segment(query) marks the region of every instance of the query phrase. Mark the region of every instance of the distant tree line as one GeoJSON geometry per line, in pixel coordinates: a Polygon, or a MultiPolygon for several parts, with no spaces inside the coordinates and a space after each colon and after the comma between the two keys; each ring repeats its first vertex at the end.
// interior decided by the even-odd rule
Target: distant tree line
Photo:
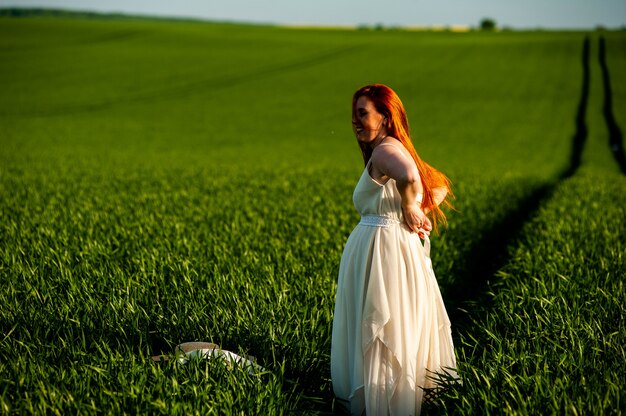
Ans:
{"type": "Polygon", "coordinates": [[[97,18],[107,17],[116,18],[128,17],[129,16],[119,13],[102,13],[86,11],[74,11],[57,9],[35,8],[0,8],[0,16],[9,17],[19,17],[40,16],[63,17],[74,17],[97,18]]]}
{"type": "Polygon", "coordinates": [[[0,8],[0,17],[29,17],[33,16],[48,17],[69,17],[93,19],[134,19],[177,21],[204,21],[206,20],[184,17],[167,17],[135,14],[115,13],[110,13],[87,11],[80,11],[57,9],[35,8],[0,8]]]}

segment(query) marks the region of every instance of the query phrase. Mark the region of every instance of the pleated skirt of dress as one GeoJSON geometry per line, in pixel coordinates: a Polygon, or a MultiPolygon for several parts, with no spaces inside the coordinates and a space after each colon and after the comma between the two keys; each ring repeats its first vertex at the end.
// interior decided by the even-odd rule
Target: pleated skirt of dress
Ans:
{"type": "Polygon", "coordinates": [[[346,243],[340,266],[332,333],[331,362],[331,376],[335,395],[354,415],[419,415],[425,390],[437,388],[436,373],[445,373],[456,378],[456,364],[449,320],[430,260],[419,237],[402,226],[378,227],[357,225],[346,243]]]}

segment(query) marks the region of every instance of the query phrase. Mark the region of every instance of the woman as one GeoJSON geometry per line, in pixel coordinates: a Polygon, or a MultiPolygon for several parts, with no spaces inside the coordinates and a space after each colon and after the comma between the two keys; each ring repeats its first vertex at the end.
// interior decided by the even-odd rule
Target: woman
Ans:
{"type": "Polygon", "coordinates": [[[332,332],[331,373],[334,392],[338,399],[348,407],[352,414],[385,415],[412,415],[420,413],[424,390],[437,388],[437,373],[446,373],[454,377],[456,365],[449,321],[432,268],[429,256],[429,234],[445,217],[439,206],[451,193],[449,181],[443,174],[421,160],[413,147],[409,133],[408,120],[402,103],[394,91],[385,85],[376,84],[363,87],[354,93],[352,105],[352,123],[366,166],[353,194],[353,201],[362,218],[348,239],[341,259],[332,332]]]}

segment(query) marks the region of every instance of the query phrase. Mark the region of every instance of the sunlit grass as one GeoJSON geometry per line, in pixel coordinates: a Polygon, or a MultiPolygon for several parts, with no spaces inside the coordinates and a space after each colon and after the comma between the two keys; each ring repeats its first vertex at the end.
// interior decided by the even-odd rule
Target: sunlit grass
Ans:
{"type": "MultiPolygon", "coordinates": [[[[5,92],[0,108],[0,407],[4,413],[89,413],[248,414],[329,413],[333,408],[329,366],[330,336],[337,269],[345,240],[358,219],[350,197],[362,165],[350,130],[349,100],[354,89],[367,82],[386,82],[396,88],[406,104],[418,149],[427,160],[450,174],[457,197],[449,228],[433,238],[433,262],[452,321],[464,387],[447,392],[434,413],[612,413],[623,409],[624,339],[624,179],[613,166],[602,132],[601,93],[592,60],[592,85],[587,120],[590,132],[582,169],[564,182],[558,177],[568,166],[581,87],[582,33],[434,33],[291,30],[282,28],[169,22],[63,19],[0,19],[0,86],[5,92]],[[209,340],[237,353],[254,356],[267,371],[255,374],[225,368],[218,362],[152,363],[150,355],[172,353],[176,343],[209,340]],[[394,55],[394,65],[370,57],[394,55]]],[[[616,91],[621,91],[619,58],[615,65],[616,91]]],[[[606,44],[623,45],[617,33],[606,44]]],[[[623,106],[623,94],[617,93],[615,106],[623,106]]]]}
{"type": "Polygon", "coordinates": [[[459,360],[464,379],[464,387],[451,393],[455,400],[442,402],[442,410],[465,414],[486,413],[530,413],[607,414],[622,412],[626,406],[622,377],[626,370],[625,332],[626,298],[623,278],[626,274],[626,240],[621,232],[626,216],[624,212],[626,179],[619,174],[599,175],[585,168],[581,173],[557,186],[551,198],[542,205],[534,217],[524,227],[519,237],[509,248],[509,260],[497,273],[481,303],[468,310],[472,320],[467,330],[460,334],[459,360]]]}

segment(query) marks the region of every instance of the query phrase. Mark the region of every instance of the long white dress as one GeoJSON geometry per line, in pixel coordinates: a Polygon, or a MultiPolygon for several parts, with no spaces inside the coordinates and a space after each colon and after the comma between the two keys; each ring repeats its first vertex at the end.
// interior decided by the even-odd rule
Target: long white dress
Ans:
{"type": "Polygon", "coordinates": [[[340,264],[332,333],[331,362],[331,374],[334,393],[348,408],[353,415],[416,415],[420,413],[424,390],[438,387],[433,372],[446,372],[456,378],[456,362],[452,340],[450,323],[429,258],[430,243],[426,235],[423,245],[417,233],[411,233],[403,222],[400,195],[392,178],[382,185],[371,178],[368,163],[354,191],[353,197],[354,205],[361,215],[361,221],[352,232],[347,241],[340,264]]]}

